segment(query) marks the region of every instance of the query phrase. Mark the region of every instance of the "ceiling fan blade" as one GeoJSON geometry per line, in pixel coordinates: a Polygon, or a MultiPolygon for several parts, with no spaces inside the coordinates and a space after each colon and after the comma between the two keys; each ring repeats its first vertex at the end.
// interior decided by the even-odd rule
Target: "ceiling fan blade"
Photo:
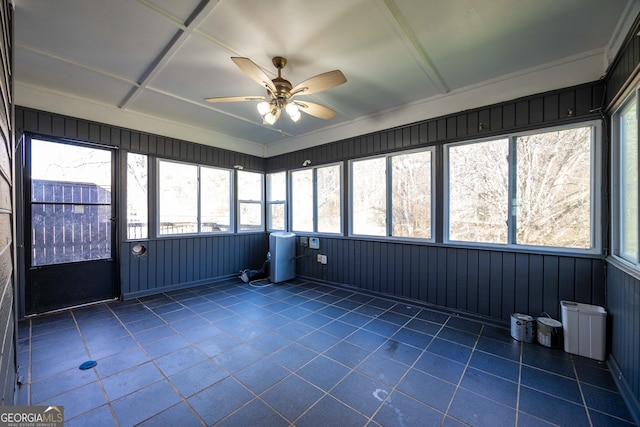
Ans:
{"type": "Polygon", "coordinates": [[[262,96],[233,96],[231,97],[220,97],[204,98],[208,102],[214,103],[221,102],[230,102],[253,101],[261,101],[266,99],[262,96]]]}
{"type": "Polygon", "coordinates": [[[292,96],[299,94],[308,94],[315,93],[327,90],[337,86],[346,82],[346,78],[342,72],[338,70],[334,70],[310,78],[297,85],[291,90],[292,96]]]}
{"type": "Polygon", "coordinates": [[[251,60],[247,58],[239,57],[232,57],[231,60],[246,74],[255,81],[260,84],[263,88],[268,89],[271,93],[275,93],[276,89],[272,81],[262,69],[251,60]]]}
{"type": "Polygon", "coordinates": [[[299,107],[300,111],[304,112],[310,115],[323,119],[327,120],[333,118],[336,114],[336,112],[328,108],[318,104],[305,101],[293,101],[299,107]]]}

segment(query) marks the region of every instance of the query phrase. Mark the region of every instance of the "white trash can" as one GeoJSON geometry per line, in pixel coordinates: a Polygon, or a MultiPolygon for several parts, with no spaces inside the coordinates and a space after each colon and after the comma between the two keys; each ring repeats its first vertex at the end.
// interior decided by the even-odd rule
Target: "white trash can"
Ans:
{"type": "Polygon", "coordinates": [[[561,301],[562,320],[564,340],[564,348],[565,352],[579,355],[602,361],[606,359],[606,311],[603,307],[586,304],[567,301],[561,301]]]}

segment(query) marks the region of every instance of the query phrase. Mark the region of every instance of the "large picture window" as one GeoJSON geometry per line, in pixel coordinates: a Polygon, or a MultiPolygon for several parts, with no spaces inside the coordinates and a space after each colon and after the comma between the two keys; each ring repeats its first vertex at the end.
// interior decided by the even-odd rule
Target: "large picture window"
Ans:
{"type": "Polygon", "coordinates": [[[527,134],[512,135],[505,138],[445,146],[447,218],[446,241],[529,246],[591,251],[597,251],[599,244],[596,229],[597,184],[600,180],[595,167],[599,164],[595,136],[597,123],[527,134]]]}
{"type": "Polygon", "coordinates": [[[291,171],[291,230],[301,232],[336,233],[340,233],[342,229],[342,199],[341,182],[342,168],[340,164],[336,164],[327,166],[291,171]]]}
{"type": "Polygon", "coordinates": [[[232,231],[231,220],[231,204],[232,184],[231,171],[163,160],[158,160],[158,189],[159,235],[189,234],[232,231]]]}
{"type": "Polygon", "coordinates": [[[351,232],[354,235],[385,236],[407,238],[432,239],[432,161],[433,149],[351,161],[351,199],[352,209],[351,232]]]}

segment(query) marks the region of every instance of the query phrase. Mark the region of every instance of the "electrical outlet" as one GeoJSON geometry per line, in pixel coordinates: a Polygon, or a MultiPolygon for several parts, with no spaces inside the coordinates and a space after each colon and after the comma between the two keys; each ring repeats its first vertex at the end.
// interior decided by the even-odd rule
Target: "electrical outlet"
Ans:
{"type": "Polygon", "coordinates": [[[308,241],[308,237],[306,236],[300,236],[300,246],[304,247],[308,247],[309,242],[308,241]]]}
{"type": "Polygon", "coordinates": [[[327,264],[327,257],[326,255],[322,255],[321,258],[321,264],[327,264]]]}
{"type": "Polygon", "coordinates": [[[322,256],[321,254],[317,254],[317,262],[320,263],[322,262],[322,256]]]}
{"type": "Polygon", "coordinates": [[[309,237],[309,247],[312,249],[319,249],[319,238],[315,237],[309,237]]]}

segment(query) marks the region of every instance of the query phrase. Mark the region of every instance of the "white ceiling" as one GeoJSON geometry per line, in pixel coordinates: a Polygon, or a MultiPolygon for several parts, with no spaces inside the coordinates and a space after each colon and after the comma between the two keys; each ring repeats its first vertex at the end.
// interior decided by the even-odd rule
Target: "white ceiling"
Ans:
{"type": "Polygon", "coordinates": [[[15,104],[239,151],[260,156],[270,156],[527,95],[592,81],[603,75],[640,8],[636,0],[218,0],[15,0],[15,104]],[[305,114],[297,124],[284,116],[273,126],[263,125],[254,102],[208,104],[204,97],[264,95],[264,90],[231,62],[230,56],[249,57],[271,77],[277,76],[270,58],[284,55],[289,61],[282,74],[294,85],[310,77],[337,68],[347,76],[347,83],[324,92],[300,97],[336,110],[336,118],[326,121],[305,114]]]}

